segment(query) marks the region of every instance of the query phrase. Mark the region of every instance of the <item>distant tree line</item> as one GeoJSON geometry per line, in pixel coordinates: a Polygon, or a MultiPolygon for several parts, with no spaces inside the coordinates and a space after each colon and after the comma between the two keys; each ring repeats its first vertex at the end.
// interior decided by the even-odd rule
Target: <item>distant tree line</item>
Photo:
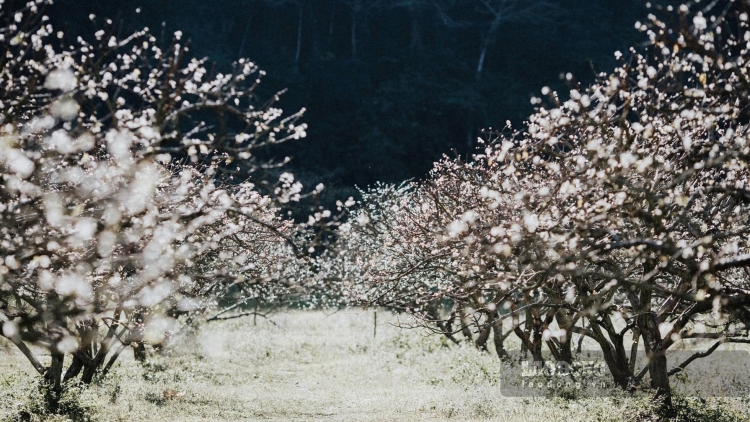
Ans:
{"type": "Polygon", "coordinates": [[[597,71],[607,71],[615,65],[612,52],[640,41],[632,23],[646,18],[644,1],[502,0],[228,0],[210,2],[190,0],[135,0],[124,5],[122,1],[104,0],[96,2],[58,2],[52,15],[56,25],[70,34],[88,35],[95,26],[86,17],[94,12],[98,19],[122,17],[123,34],[147,25],[157,35],[182,30],[198,56],[211,56],[222,68],[241,57],[249,57],[270,74],[265,85],[269,95],[280,89],[290,88],[279,103],[286,109],[308,108],[305,121],[310,124],[308,140],[283,153],[294,156],[295,173],[309,184],[320,181],[330,186],[365,186],[377,181],[393,182],[424,175],[435,160],[455,149],[460,155],[472,151],[481,128],[504,126],[508,119],[518,126],[534,109],[529,100],[544,85],[562,88],[560,74],[570,72],[588,84],[597,71]]]}

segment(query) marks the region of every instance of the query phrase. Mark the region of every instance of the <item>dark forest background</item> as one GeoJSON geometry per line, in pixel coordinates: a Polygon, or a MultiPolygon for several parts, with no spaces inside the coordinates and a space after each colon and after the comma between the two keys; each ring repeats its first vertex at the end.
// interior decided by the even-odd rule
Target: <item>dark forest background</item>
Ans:
{"type": "Polygon", "coordinates": [[[646,2],[637,0],[203,0],[60,0],[52,8],[55,24],[71,35],[89,35],[101,26],[103,18],[120,18],[122,32],[148,27],[168,41],[175,30],[183,30],[198,57],[210,56],[219,69],[227,69],[239,57],[248,57],[267,72],[262,88],[267,96],[288,87],[279,105],[289,113],[307,107],[308,137],[275,153],[293,156],[292,170],[308,186],[325,182],[331,195],[344,198],[353,192],[353,185],[366,186],[377,181],[394,182],[423,176],[442,154],[468,154],[474,150],[480,128],[503,127],[508,120],[517,128],[534,109],[529,100],[545,86],[560,90],[567,83],[561,76],[570,71],[579,83],[588,84],[598,72],[611,70],[615,63],[613,53],[641,43],[645,38],[634,29],[634,23],[647,17],[646,2]],[[97,22],[88,19],[93,12],[97,22]]]}

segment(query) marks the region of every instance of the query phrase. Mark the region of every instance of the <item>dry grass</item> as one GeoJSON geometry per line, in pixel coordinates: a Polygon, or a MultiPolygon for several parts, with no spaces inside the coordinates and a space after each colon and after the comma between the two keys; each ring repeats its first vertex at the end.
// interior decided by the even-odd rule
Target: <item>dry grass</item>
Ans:
{"type": "MultiPolygon", "coordinates": [[[[342,311],[330,316],[322,312],[293,311],[272,317],[275,325],[260,319],[255,327],[250,318],[209,324],[201,328],[198,334],[177,338],[169,356],[157,356],[145,367],[133,361],[132,356],[124,356],[111,376],[81,393],[79,402],[93,404],[90,413],[93,420],[113,421],[294,420],[371,421],[419,420],[590,421],[630,421],[646,399],[623,397],[573,400],[509,398],[501,396],[498,384],[503,368],[495,354],[482,354],[472,348],[448,345],[440,336],[424,337],[420,330],[401,330],[386,323],[395,321],[396,316],[382,311],[378,313],[379,322],[377,337],[373,339],[373,315],[371,311],[342,311]]],[[[34,386],[29,364],[14,350],[0,345],[0,419],[11,419],[34,396],[34,386]]],[[[750,416],[746,400],[737,399],[702,403],[705,408],[721,405],[723,410],[750,416]]]]}

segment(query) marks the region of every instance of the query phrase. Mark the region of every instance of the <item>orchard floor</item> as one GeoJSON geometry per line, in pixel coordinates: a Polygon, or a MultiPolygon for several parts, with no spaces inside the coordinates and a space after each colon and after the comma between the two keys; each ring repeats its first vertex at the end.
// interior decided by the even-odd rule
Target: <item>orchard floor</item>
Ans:
{"type": "MultiPolygon", "coordinates": [[[[91,406],[88,413],[93,421],[225,421],[244,420],[298,421],[438,421],[442,420],[563,421],[631,421],[648,400],[644,397],[595,398],[568,400],[559,398],[537,399],[502,397],[498,387],[502,367],[494,353],[481,353],[471,347],[450,346],[439,336],[425,336],[423,330],[405,330],[394,327],[397,316],[383,311],[378,312],[377,336],[373,336],[373,310],[334,313],[293,311],[270,316],[272,323],[259,318],[254,326],[252,317],[205,324],[199,334],[178,338],[169,356],[156,356],[146,367],[134,361],[131,355],[123,356],[110,376],[80,393],[78,403],[91,406]]],[[[30,365],[15,350],[0,341],[0,420],[12,420],[19,410],[32,405],[36,391],[30,365]]],[[[688,402],[689,406],[714,417],[720,412],[730,420],[750,420],[750,405],[745,394],[744,398],[688,402]]]]}

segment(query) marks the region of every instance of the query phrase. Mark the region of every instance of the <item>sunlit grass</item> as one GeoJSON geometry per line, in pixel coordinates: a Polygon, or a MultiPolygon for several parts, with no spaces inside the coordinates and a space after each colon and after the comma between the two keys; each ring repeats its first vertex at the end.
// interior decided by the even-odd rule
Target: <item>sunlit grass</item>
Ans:
{"type": "MultiPolygon", "coordinates": [[[[322,312],[294,311],[271,316],[273,323],[260,319],[255,326],[251,318],[206,324],[195,334],[185,334],[174,340],[172,349],[164,356],[156,355],[145,367],[134,361],[131,355],[124,356],[111,375],[82,393],[79,402],[92,404],[92,419],[105,421],[296,420],[383,421],[406,420],[614,421],[632,420],[648,401],[647,396],[579,399],[575,400],[512,398],[501,396],[499,385],[503,367],[494,353],[481,353],[472,347],[451,345],[439,336],[424,336],[423,330],[401,330],[389,324],[397,317],[381,310],[378,314],[377,336],[373,337],[373,310],[363,311],[341,311],[329,316],[322,312]]],[[[30,365],[13,348],[0,348],[0,418],[9,419],[32,400],[35,388],[30,365]]],[[[750,406],[741,399],[728,399],[697,404],[706,408],[720,405],[724,411],[749,415],[750,406]]]]}

